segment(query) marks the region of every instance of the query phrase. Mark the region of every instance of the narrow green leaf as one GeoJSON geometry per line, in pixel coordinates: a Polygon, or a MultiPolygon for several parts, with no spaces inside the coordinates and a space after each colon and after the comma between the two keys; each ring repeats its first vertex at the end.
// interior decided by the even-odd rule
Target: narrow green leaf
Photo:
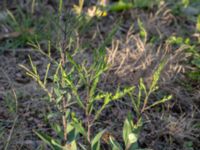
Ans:
{"type": "Polygon", "coordinates": [[[60,91],[59,87],[55,87],[54,90],[54,91],[56,95],[56,97],[61,97],[62,95],[60,91]]]}
{"type": "Polygon", "coordinates": [[[106,130],[103,130],[99,132],[93,139],[91,143],[91,149],[94,150],[100,150],[100,140],[105,131],[106,130]]]}
{"type": "Polygon", "coordinates": [[[54,147],[54,149],[62,150],[63,149],[62,145],[58,143],[55,139],[54,140],[52,137],[51,142],[54,147]]]}
{"type": "Polygon", "coordinates": [[[89,96],[92,100],[94,98],[95,90],[96,92],[97,85],[99,81],[99,80],[98,76],[93,82],[89,93],[89,96]]]}
{"type": "MultiPolygon", "coordinates": [[[[142,21],[138,18],[138,25],[140,29],[140,36],[144,39],[146,40],[147,38],[147,33],[145,29],[142,21]]],[[[145,42],[146,42],[146,41],[145,40],[145,42]]]]}
{"type": "Polygon", "coordinates": [[[112,137],[110,137],[109,140],[109,142],[111,146],[112,150],[123,150],[123,149],[119,143],[112,137]]]}
{"type": "Polygon", "coordinates": [[[79,74],[79,76],[86,84],[87,82],[85,81],[87,81],[82,69],[80,65],[76,63],[72,56],[68,53],[66,51],[66,55],[69,62],[75,67],[79,74]]]}
{"type": "Polygon", "coordinates": [[[57,97],[56,100],[56,104],[58,104],[63,100],[63,96],[59,96],[61,97],[57,97]]]}
{"type": "Polygon", "coordinates": [[[142,78],[140,80],[140,86],[141,90],[143,90],[147,96],[147,91],[146,87],[142,78]]]}
{"type": "Polygon", "coordinates": [[[152,105],[148,106],[145,108],[146,110],[155,106],[166,102],[167,101],[171,100],[172,99],[172,95],[168,95],[170,96],[165,96],[160,100],[153,103],[152,105]]]}
{"type": "Polygon", "coordinates": [[[35,75],[38,75],[37,69],[35,65],[34,65],[30,56],[28,56],[29,58],[30,63],[33,71],[35,75]]]}
{"type": "Polygon", "coordinates": [[[63,6],[63,0],[59,0],[59,15],[61,15],[63,6]]]}
{"type": "Polygon", "coordinates": [[[46,86],[48,74],[49,73],[50,63],[47,65],[46,73],[45,74],[45,75],[43,83],[45,87],[46,86]]]}
{"type": "Polygon", "coordinates": [[[119,91],[119,89],[117,90],[114,96],[113,95],[111,99],[114,100],[116,100],[123,97],[127,94],[134,91],[135,89],[135,88],[133,85],[132,87],[124,88],[124,90],[123,91],[119,91]]]}
{"type": "MultiPolygon", "coordinates": [[[[44,142],[50,146],[52,150],[61,150],[62,148],[62,147],[55,145],[55,140],[54,140],[49,136],[45,134],[37,132],[38,131],[34,131],[35,134],[44,142]],[[53,144],[52,142],[53,140],[53,144]]],[[[60,145],[59,143],[58,145],[60,145]]]]}
{"type": "Polygon", "coordinates": [[[51,126],[52,128],[56,133],[59,137],[60,138],[62,139],[63,137],[62,129],[60,125],[57,123],[53,123],[51,126]]]}
{"type": "Polygon", "coordinates": [[[200,13],[197,18],[196,28],[199,33],[200,31],[200,13]]]}
{"type": "Polygon", "coordinates": [[[136,115],[139,115],[139,110],[141,108],[137,106],[137,102],[136,102],[135,98],[134,98],[132,93],[128,93],[131,99],[134,111],[138,114],[136,115]]]}
{"type": "Polygon", "coordinates": [[[83,126],[81,122],[76,122],[78,121],[74,122],[73,121],[73,125],[79,133],[86,137],[87,136],[87,132],[86,132],[84,127],[83,126]]]}
{"type": "Polygon", "coordinates": [[[7,13],[11,19],[12,19],[15,24],[15,25],[19,26],[18,22],[17,22],[15,17],[14,16],[12,12],[7,9],[7,13]]]}

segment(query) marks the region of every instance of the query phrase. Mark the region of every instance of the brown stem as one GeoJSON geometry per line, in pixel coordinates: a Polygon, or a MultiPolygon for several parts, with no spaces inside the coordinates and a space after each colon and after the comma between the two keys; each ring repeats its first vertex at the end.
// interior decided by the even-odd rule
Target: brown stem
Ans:
{"type": "MultiPolygon", "coordinates": [[[[66,112],[65,114],[66,107],[64,106],[67,106],[67,103],[65,98],[63,96],[62,103],[63,101],[62,106],[62,120],[63,124],[64,138],[64,146],[66,144],[67,140],[67,123],[66,112]]],[[[61,56],[61,62],[63,69],[65,66],[65,58],[63,50],[63,49],[62,47],[61,56]]],[[[63,84],[63,79],[62,82],[61,84],[63,84]]]]}
{"type": "Polygon", "coordinates": [[[87,119],[87,139],[90,144],[91,139],[90,138],[91,133],[90,128],[91,130],[90,121],[90,116],[88,114],[87,119]]]}
{"type": "Polygon", "coordinates": [[[63,112],[62,117],[63,126],[64,136],[64,143],[68,142],[67,141],[67,122],[66,115],[65,111],[66,101],[67,100],[63,99],[63,107],[62,105],[63,109],[63,110],[62,114],[63,112]]]}

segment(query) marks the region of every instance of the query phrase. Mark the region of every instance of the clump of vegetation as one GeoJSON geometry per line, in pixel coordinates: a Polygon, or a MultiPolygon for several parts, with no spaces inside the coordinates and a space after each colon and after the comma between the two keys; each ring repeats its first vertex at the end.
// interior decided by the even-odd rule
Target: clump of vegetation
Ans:
{"type": "MultiPolygon", "coordinates": [[[[62,121],[62,128],[60,124],[53,124],[52,127],[55,131],[60,137],[59,139],[55,139],[45,134],[39,133],[35,131],[37,135],[54,149],[77,149],[77,142],[82,148],[87,149],[90,147],[82,145],[78,140],[79,134],[85,138],[92,149],[96,150],[100,149],[100,139],[103,134],[106,130],[100,130],[96,135],[92,135],[91,128],[94,127],[95,123],[98,119],[104,109],[109,106],[110,102],[118,100],[128,94],[131,96],[132,101],[133,109],[137,115],[136,123],[133,120],[133,114],[130,113],[125,121],[123,131],[123,137],[125,144],[126,149],[135,149],[139,148],[137,143],[139,135],[141,126],[142,128],[142,116],[143,112],[159,104],[171,99],[171,95],[159,100],[148,106],[149,97],[154,91],[158,89],[157,84],[162,69],[164,65],[164,62],[160,65],[156,71],[153,76],[153,80],[148,91],[141,78],[137,100],[133,96],[133,92],[136,87],[129,87],[122,90],[118,90],[114,93],[103,91],[98,91],[98,85],[101,75],[107,70],[108,66],[107,62],[106,64],[105,52],[99,48],[100,52],[96,52],[96,58],[94,62],[89,66],[85,65],[87,64],[86,60],[83,61],[86,63],[78,64],[68,52],[64,51],[59,46],[60,52],[60,56],[63,56],[53,65],[56,65],[56,70],[53,74],[53,84],[50,92],[46,85],[50,67],[51,64],[48,63],[44,79],[45,80],[41,80],[41,78],[37,71],[37,67],[35,66],[30,57],[31,66],[31,70],[24,66],[22,66],[27,72],[27,74],[33,78],[41,86],[43,90],[47,92],[50,102],[53,102],[57,108],[58,112],[54,112],[61,115],[62,121]],[[79,108],[82,112],[86,118],[85,126],[84,121],[74,114],[76,114],[70,106],[77,104],[79,108]],[[84,86],[85,97],[81,96],[82,91],[78,89],[83,86],[84,86]],[[71,67],[68,71],[66,65],[67,61],[71,66],[71,67]],[[142,94],[145,94],[144,99],[141,98],[142,94]],[[97,105],[100,109],[96,110],[97,105]]],[[[109,138],[111,145],[113,149],[122,149],[119,143],[112,137],[109,138]]],[[[38,49],[41,47],[34,46],[38,49]]],[[[50,54],[46,55],[50,57],[51,59],[50,54]]]]}
{"type": "MultiPolygon", "coordinates": [[[[87,2],[80,0],[77,4],[73,3],[67,4],[62,0],[43,3],[49,7],[44,7],[47,11],[53,5],[52,10],[44,13],[37,10],[44,6],[42,2],[34,0],[26,4],[30,11],[23,7],[14,11],[6,10],[7,17],[2,22],[5,28],[9,27],[11,33],[0,36],[2,52],[8,49],[27,48],[32,52],[27,51],[23,60],[18,66],[21,72],[30,78],[30,84],[37,83],[38,94],[35,90],[36,96],[23,95],[26,91],[19,92],[14,90],[14,85],[9,75],[3,70],[3,76],[8,79],[11,90],[4,93],[2,97],[0,91],[0,106],[5,105],[5,111],[9,112],[9,116],[2,114],[3,121],[0,125],[0,136],[8,135],[6,141],[2,144],[4,149],[8,149],[14,136],[19,136],[17,131],[21,113],[24,118],[31,115],[37,118],[39,114],[29,113],[32,104],[35,110],[42,102],[46,104],[41,118],[36,119],[37,124],[44,124],[40,127],[34,127],[30,132],[32,139],[24,136],[24,144],[16,141],[14,145],[23,148],[27,145],[32,145],[33,149],[74,150],[98,150],[102,149],[121,150],[138,150],[152,147],[157,149],[165,148],[167,140],[171,149],[177,141],[184,144],[180,148],[195,149],[194,145],[198,145],[196,133],[199,133],[199,121],[193,120],[182,125],[173,120],[177,114],[187,113],[188,116],[181,115],[181,124],[185,117],[195,118],[196,112],[194,108],[195,98],[191,100],[190,108],[183,103],[181,90],[187,92],[184,86],[180,88],[177,80],[188,79],[194,82],[189,86],[196,86],[195,82],[200,82],[200,65],[199,43],[200,17],[195,12],[193,21],[194,40],[185,32],[167,37],[160,34],[159,27],[164,24],[155,20],[163,11],[153,12],[161,6],[165,10],[163,16],[170,12],[170,17],[179,12],[187,12],[186,8],[193,7],[192,1],[184,0],[173,6],[171,1],[165,1],[137,0],[101,1],[97,3],[87,2]],[[188,56],[175,63],[185,63],[187,72],[182,72],[176,68],[178,76],[171,81],[164,77],[163,71],[168,75],[167,69],[171,71],[173,66],[172,58],[177,48],[183,49],[184,56],[188,56]],[[154,20],[156,23],[156,33],[151,34],[147,28],[154,20]],[[138,82],[124,79],[124,75],[120,77],[120,68],[122,74],[134,76],[138,82]],[[154,142],[151,129],[156,136],[155,144],[145,138],[145,133],[154,142]],[[24,99],[32,102],[25,109],[22,103],[24,99]],[[109,25],[104,22],[113,21],[114,17],[116,25],[109,25]],[[127,15],[136,20],[127,22],[127,15]],[[147,75],[143,75],[144,70],[151,70],[147,75]],[[110,72],[113,80],[112,85],[109,76],[110,72]],[[35,97],[41,102],[36,105],[35,97]],[[120,40],[125,38],[125,42],[115,42],[120,40]],[[125,82],[117,82],[118,77],[125,82]],[[189,116],[186,109],[191,109],[189,116]],[[108,50],[112,46],[112,53],[108,50]],[[4,118],[13,118],[8,121],[4,118]],[[122,71],[129,70],[127,74],[122,71]],[[134,75],[139,73],[139,78],[134,75]],[[125,65],[130,63],[127,69],[125,65]],[[158,83],[162,78],[162,84],[158,83]],[[163,121],[163,117],[169,119],[163,121]],[[139,16],[134,16],[135,12],[139,16]],[[190,132],[187,130],[191,126],[190,132]],[[145,21],[146,17],[150,19],[145,21]],[[41,59],[42,63],[37,61],[41,59]],[[147,59],[144,63],[143,59],[147,59]],[[159,144],[156,143],[159,139],[159,144]]],[[[172,25],[167,25],[176,29],[180,20],[172,18],[172,25]]]]}
{"type": "MultiPolygon", "coordinates": [[[[100,139],[106,130],[100,130],[96,135],[92,134],[91,128],[94,128],[96,122],[104,109],[108,107],[111,102],[119,100],[128,94],[131,96],[132,100],[133,109],[137,115],[137,121],[133,123],[133,114],[130,113],[124,124],[123,133],[123,137],[126,149],[135,149],[139,148],[137,143],[140,129],[142,126],[142,116],[143,112],[158,104],[163,103],[172,97],[168,96],[148,106],[149,95],[158,89],[157,84],[161,71],[164,66],[164,62],[162,62],[155,73],[149,91],[146,87],[141,78],[137,100],[132,96],[135,89],[135,86],[130,87],[119,90],[120,86],[117,91],[113,93],[105,91],[98,91],[98,85],[101,80],[102,74],[108,69],[109,65],[106,61],[105,44],[114,34],[116,29],[114,29],[105,41],[95,52],[92,64],[88,65],[87,60],[83,60],[82,64],[77,63],[74,58],[80,51],[73,50],[71,55],[63,46],[62,48],[61,43],[57,43],[58,47],[56,47],[60,54],[60,59],[48,64],[43,81],[41,78],[36,67],[30,57],[31,70],[24,66],[20,66],[26,70],[28,75],[34,79],[48,95],[50,102],[54,102],[58,112],[54,112],[62,115],[58,118],[62,118],[62,126],[59,124],[53,124],[52,127],[61,138],[55,139],[45,134],[40,133],[35,130],[36,134],[54,149],[77,149],[77,144],[81,146],[84,150],[89,148],[96,150],[100,149],[100,139]],[[49,90],[47,86],[47,79],[52,65],[56,66],[55,72],[52,76],[53,84],[49,90]],[[75,105],[75,103],[85,117],[84,119],[79,118],[70,106],[75,105]],[[84,137],[88,144],[85,145],[78,140],[79,134],[84,137]],[[79,90],[82,86],[86,90],[79,90]],[[145,94],[143,101],[141,95],[145,94]]],[[[110,137],[111,147],[114,149],[122,149],[119,143],[112,137],[110,137]]],[[[50,48],[48,51],[49,53],[45,54],[41,49],[40,45],[32,43],[33,47],[38,50],[39,50],[51,60],[53,60],[50,53],[50,48]]]]}

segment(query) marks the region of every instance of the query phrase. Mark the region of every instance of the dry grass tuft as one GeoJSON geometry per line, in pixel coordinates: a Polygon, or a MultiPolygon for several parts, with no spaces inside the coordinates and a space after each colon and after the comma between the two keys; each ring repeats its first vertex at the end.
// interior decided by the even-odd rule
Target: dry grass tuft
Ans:
{"type": "Polygon", "coordinates": [[[133,85],[138,83],[139,78],[144,78],[147,84],[149,84],[152,78],[152,74],[161,62],[164,59],[168,60],[163,73],[160,78],[165,82],[170,82],[178,76],[180,72],[185,72],[185,65],[181,64],[186,60],[187,56],[184,51],[187,47],[181,47],[175,50],[166,42],[162,45],[157,46],[151,43],[147,43],[143,40],[142,40],[138,34],[133,34],[134,30],[130,28],[125,39],[119,39],[113,40],[111,48],[107,48],[108,62],[111,65],[108,75],[112,77],[116,75],[122,84],[128,83],[133,85]]]}

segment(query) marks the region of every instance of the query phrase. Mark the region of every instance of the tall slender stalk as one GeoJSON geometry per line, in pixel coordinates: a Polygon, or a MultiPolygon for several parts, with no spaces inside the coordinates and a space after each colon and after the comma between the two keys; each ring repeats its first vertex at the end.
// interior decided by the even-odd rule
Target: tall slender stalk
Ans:
{"type": "Polygon", "coordinates": [[[64,134],[64,143],[68,142],[67,141],[67,122],[65,110],[66,110],[65,106],[68,104],[66,104],[66,100],[67,99],[63,98],[63,103],[62,110],[63,108],[62,117],[63,128],[64,134]]]}
{"type": "Polygon", "coordinates": [[[91,135],[90,129],[91,131],[90,119],[89,106],[90,92],[89,83],[88,85],[87,93],[86,102],[86,113],[85,111],[86,115],[87,120],[86,118],[87,122],[87,139],[90,144],[91,141],[90,137],[91,135]]]}

